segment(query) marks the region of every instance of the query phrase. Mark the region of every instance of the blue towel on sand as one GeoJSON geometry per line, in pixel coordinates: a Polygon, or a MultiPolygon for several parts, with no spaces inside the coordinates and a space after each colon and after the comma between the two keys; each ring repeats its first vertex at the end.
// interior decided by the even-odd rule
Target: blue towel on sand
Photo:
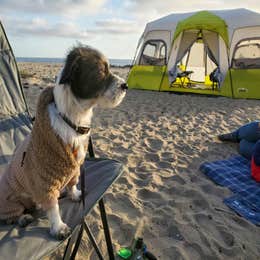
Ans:
{"type": "Polygon", "coordinates": [[[224,203],[235,211],[240,215],[244,217],[248,220],[257,225],[260,225],[260,183],[258,183],[251,177],[250,166],[250,161],[245,158],[241,156],[236,156],[226,160],[222,160],[213,162],[208,162],[204,163],[200,166],[200,170],[216,183],[222,186],[228,187],[234,194],[234,195],[224,200],[224,203]]]}

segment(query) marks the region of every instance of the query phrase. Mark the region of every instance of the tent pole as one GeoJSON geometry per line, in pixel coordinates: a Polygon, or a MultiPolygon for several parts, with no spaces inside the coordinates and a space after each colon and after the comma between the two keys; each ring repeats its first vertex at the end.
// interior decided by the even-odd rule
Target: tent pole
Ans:
{"type": "Polygon", "coordinates": [[[205,52],[205,76],[206,76],[208,71],[207,64],[207,54],[205,52]]]}
{"type": "MultiPolygon", "coordinates": [[[[185,65],[185,69],[186,71],[187,67],[190,55],[191,47],[190,47],[188,51],[188,54],[185,65]]],[[[192,45],[193,45],[193,44],[192,43],[192,45]]]]}
{"type": "Polygon", "coordinates": [[[231,65],[229,54],[228,50],[227,49],[228,64],[229,77],[230,77],[231,90],[232,98],[234,98],[233,82],[232,80],[231,65]]]}
{"type": "Polygon", "coordinates": [[[142,35],[138,42],[134,55],[134,57],[131,63],[130,68],[127,74],[127,77],[126,78],[128,79],[129,74],[132,67],[133,67],[136,60],[138,54],[138,50],[141,43],[142,38],[143,40],[143,35],[142,35]]]}

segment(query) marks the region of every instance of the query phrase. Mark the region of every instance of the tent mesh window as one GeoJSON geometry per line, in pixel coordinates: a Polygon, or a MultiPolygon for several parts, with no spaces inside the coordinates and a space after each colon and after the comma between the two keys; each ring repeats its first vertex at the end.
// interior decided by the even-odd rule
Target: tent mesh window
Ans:
{"type": "Polygon", "coordinates": [[[238,69],[259,69],[260,67],[260,38],[258,39],[248,40],[244,40],[239,43],[236,47],[234,56],[232,64],[232,67],[238,69]]]}
{"type": "Polygon", "coordinates": [[[161,66],[166,65],[166,44],[161,40],[149,40],[144,46],[143,51],[140,60],[140,64],[138,65],[144,65],[161,66]]]}

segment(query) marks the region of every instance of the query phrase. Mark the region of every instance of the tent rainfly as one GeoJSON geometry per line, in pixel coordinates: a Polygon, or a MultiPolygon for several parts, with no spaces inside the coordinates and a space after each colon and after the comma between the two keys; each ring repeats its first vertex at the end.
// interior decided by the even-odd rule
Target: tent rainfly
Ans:
{"type": "Polygon", "coordinates": [[[246,9],[235,9],[231,10],[225,10],[203,11],[180,14],[172,14],[151,22],[147,24],[143,33],[139,41],[133,66],[129,74],[128,80],[128,84],[130,88],[164,91],[185,92],[216,95],[238,98],[247,98],[260,99],[260,14],[246,9]]]}

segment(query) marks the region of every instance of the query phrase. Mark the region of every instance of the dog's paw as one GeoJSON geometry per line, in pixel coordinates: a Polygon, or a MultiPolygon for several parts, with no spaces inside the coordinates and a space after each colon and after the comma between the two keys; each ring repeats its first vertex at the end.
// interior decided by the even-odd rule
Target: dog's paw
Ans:
{"type": "Polygon", "coordinates": [[[62,240],[68,237],[71,233],[71,229],[64,223],[63,223],[57,228],[52,227],[50,231],[51,235],[57,239],[60,240],[62,240]]]}
{"type": "Polygon", "coordinates": [[[81,198],[82,194],[81,190],[76,189],[75,191],[70,194],[71,200],[75,202],[77,202],[81,201],[81,198]]]}
{"type": "Polygon", "coordinates": [[[32,215],[28,214],[24,214],[20,216],[18,220],[18,224],[20,227],[24,227],[31,223],[31,221],[32,223],[34,219],[32,215]]]}

